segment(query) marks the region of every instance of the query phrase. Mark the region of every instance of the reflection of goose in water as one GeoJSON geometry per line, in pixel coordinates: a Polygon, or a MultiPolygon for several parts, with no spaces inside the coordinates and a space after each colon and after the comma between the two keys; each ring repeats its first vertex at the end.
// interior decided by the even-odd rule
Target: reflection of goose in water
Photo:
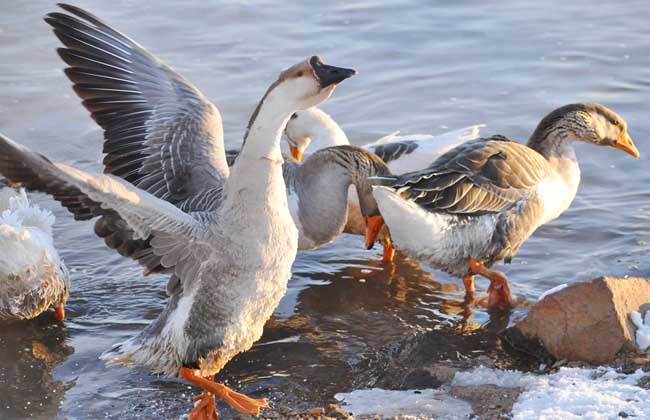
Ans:
{"type": "Polygon", "coordinates": [[[53,324],[49,316],[41,316],[29,322],[21,321],[14,321],[3,323],[0,338],[0,405],[0,419],[35,418],[57,418],[67,385],[63,382],[54,380],[52,371],[74,352],[73,348],[65,344],[68,338],[67,329],[59,324],[53,324]]]}

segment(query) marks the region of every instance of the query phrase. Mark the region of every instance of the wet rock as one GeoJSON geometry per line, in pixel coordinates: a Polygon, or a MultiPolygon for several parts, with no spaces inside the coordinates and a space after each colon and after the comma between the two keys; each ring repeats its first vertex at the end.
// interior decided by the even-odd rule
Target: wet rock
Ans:
{"type": "Polygon", "coordinates": [[[608,277],[602,277],[589,282],[577,283],[546,297],[532,308],[528,315],[516,324],[515,329],[529,340],[539,339],[546,350],[557,359],[580,360],[598,364],[612,362],[620,350],[631,351],[635,349],[635,328],[629,317],[630,312],[650,310],[650,280],[639,278],[620,279],[608,277]]]}
{"type": "Polygon", "coordinates": [[[449,393],[456,398],[462,399],[470,403],[475,414],[482,420],[487,420],[508,419],[514,404],[522,391],[520,388],[505,388],[492,385],[481,385],[479,386],[452,386],[449,393]]]}

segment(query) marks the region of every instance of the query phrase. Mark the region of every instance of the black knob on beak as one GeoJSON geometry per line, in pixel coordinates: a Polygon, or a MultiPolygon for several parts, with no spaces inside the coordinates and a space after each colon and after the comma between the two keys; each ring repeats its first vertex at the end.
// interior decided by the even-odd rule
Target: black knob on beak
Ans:
{"type": "Polygon", "coordinates": [[[346,79],[356,74],[356,70],[352,69],[337,67],[324,64],[319,56],[314,56],[310,59],[310,63],[322,88],[337,84],[346,79]]]}

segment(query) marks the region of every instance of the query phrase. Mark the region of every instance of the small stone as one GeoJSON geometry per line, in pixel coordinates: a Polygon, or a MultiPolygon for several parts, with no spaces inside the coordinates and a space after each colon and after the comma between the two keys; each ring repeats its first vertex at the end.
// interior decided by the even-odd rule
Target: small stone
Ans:
{"type": "Polygon", "coordinates": [[[348,413],[342,409],[339,405],[335,404],[329,404],[327,407],[326,411],[327,415],[335,418],[336,419],[347,419],[350,417],[349,413],[348,413]]]}
{"type": "Polygon", "coordinates": [[[619,412],[618,416],[622,418],[626,418],[629,417],[629,414],[625,413],[627,412],[622,411],[620,412],[619,412]]]}
{"type": "Polygon", "coordinates": [[[640,357],[636,358],[633,358],[631,361],[632,364],[637,365],[645,365],[649,363],[650,363],[650,359],[646,357],[640,357]]]}
{"type": "Polygon", "coordinates": [[[650,376],[644,376],[639,379],[637,385],[642,388],[646,389],[650,389],[650,376]]]}
{"type": "Polygon", "coordinates": [[[325,413],[325,409],[321,407],[316,407],[318,408],[313,408],[307,411],[307,414],[311,416],[320,416],[324,414],[325,413]]]}

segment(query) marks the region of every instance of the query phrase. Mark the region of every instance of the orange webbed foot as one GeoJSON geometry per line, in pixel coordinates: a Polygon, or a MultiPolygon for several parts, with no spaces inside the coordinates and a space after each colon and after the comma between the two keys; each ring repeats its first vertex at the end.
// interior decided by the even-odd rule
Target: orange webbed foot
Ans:
{"type": "Polygon", "coordinates": [[[240,393],[234,391],[222,384],[216,383],[211,380],[195,375],[193,369],[181,368],[180,375],[186,380],[203,389],[205,393],[211,394],[215,397],[222,400],[235,410],[243,414],[247,414],[256,415],[260,414],[260,410],[269,406],[266,399],[254,399],[240,393]]]}
{"type": "Polygon", "coordinates": [[[488,294],[487,305],[488,309],[506,310],[513,307],[512,298],[507,278],[503,273],[489,269],[480,261],[474,258],[471,258],[469,263],[472,273],[480,275],[490,280],[490,285],[488,288],[488,294]]]}
{"type": "Polygon", "coordinates": [[[204,392],[199,395],[194,397],[193,400],[195,402],[199,401],[192,411],[189,416],[189,420],[218,420],[219,418],[216,412],[216,406],[215,397],[208,392],[204,392]]]}

